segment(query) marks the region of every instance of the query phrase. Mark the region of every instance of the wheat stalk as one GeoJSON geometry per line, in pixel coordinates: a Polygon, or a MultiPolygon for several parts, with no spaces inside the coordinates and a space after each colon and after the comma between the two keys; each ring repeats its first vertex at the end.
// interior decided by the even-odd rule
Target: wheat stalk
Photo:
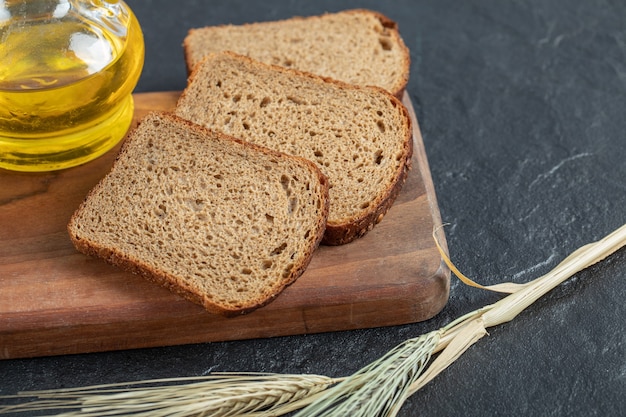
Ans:
{"type": "Polygon", "coordinates": [[[246,374],[214,374],[209,376],[145,381],[72,389],[30,392],[1,398],[39,398],[29,403],[0,407],[0,414],[11,412],[59,410],[68,408],[80,410],[60,415],[67,416],[118,416],[131,414],[135,416],[227,416],[274,417],[301,410],[296,417],[336,416],[391,417],[396,416],[405,400],[449,366],[477,341],[487,334],[486,328],[510,321],[539,298],[571,276],[593,264],[599,262],[626,244],[626,224],[601,240],[584,246],[574,252],[548,273],[526,284],[506,283],[489,286],[483,286],[464,276],[452,263],[436,238],[437,229],[433,233],[442,258],[452,272],[467,285],[510,294],[497,302],[464,315],[440,329],[402,343],[381,358],[347,378],[332,378],[316,375],[246,374]],[[436,356],[426,368],[432,356],[436,356]]]}
{"type": "Polygon", "coordinates": [[[405,400],[430,381],[454,362],[471,346],[487,333],[486,328],[510,321],[539,298],[571,276],[593,264],[600,261],[626,244],[626,224],[600,241],[583,246],[569,256],[547,274],[526,284],[504,283],[491,286],[483,286],[466,277],[455,267],[441,246],[436,236],[438,229],[433,232],[436,244],[444,261],[455,275],[468,285],[494,291],[511,294],[495,303],[466,314],[439,330],[426,335],[437,335],[432,339],[437,341],[429,349],[418,349],[411,353],[412,346],[404,344],[395,349],[398,361],[393,361],[393,369],[404,369],[407,374],[404,380],[387,372],[377,370],[389,366],[385,357],[355,374],[358,384],[347,385],[348,389],[341,389],[342,385],[348,382],[350,378],[337,386],[329,388],[328,392],[297,415],[297,417],[338,416],[346,415],[391,417],[397,414],[405,400]],[[415,364],[433,355],[440,352],[427,369],[419,374],[411,372],[415,364]],[[363,383],[362,379],[370,379],[371,384],[363,383]],[[411,383],[408,388],[403,383],[411,383]]]}

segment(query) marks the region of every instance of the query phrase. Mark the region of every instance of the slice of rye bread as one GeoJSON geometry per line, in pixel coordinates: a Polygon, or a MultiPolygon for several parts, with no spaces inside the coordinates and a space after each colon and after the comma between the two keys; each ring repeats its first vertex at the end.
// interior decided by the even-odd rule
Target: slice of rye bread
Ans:
{"type": "Polygon", "coordinates": [[[257,144],[314,161],[330,181],[330,212],[323,244],[336,245],[347,243],[363,235],[378,223],[393,203],[405,180],[411,163],[412,135],[410,119],[406,109],[398,99],[382,89],[373,87],[360,87],[281,67],[268,65],[231,52],[223,52],[207,56],[195,69],[177,104],[176,114],[193,122],[257,144]]]}
{"type": "Polygon", "coordinates": [[[318,168],[309,161],[277,152],[213,132],[170,114],[154,112],[145,117],[125,142],[110,172],[90,192],[69,222],[68,230],[75,247],[83,253],[101,258],[162,285],[213,312],[228,316],[249,312],[269,302],[303,273],[322,237],[328,213],[328,182],[318,168]]]}
{"type": "Polygon", "coordinates": [[[210,53],[228,50],[244,55],[268,64],[280,65],[358,85],[371,85],[383,88],[400,98],[408,83],[410,66],[410,54],[399,33],[396,23],[380,13],[363,9],[356,9],[336,13],[305,17],[296,17],[284,20],[237,25],[225,25],[191,29],[183,43],[186,64],[190,74],[195,65],[210,53]]]}

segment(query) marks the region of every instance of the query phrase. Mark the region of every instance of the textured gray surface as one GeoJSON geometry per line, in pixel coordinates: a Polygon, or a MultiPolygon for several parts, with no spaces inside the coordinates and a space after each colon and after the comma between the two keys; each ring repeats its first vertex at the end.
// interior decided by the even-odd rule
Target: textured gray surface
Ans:
{"type": "MultiPolygon", "coordinates": [[[[545,273],[576,248],[601,237],[626,222],[626,29],[626,3],[602,1],[530,1],[315,1],[129,1],[144,27],[147,51],[145,69],[137,90],[152,91],[183,89],[186,75],[180,45],[188,27],[267,20],[359,7],[375,8],[397,21],[413,58],[409,91],[419,119],[443,220],[451,224],[445,229],[452,259],[466,275],[486,284],[509,280],[525,282],[545,273]]],[[[626,251],[622,250],[607,260],[580,273],[542,299],[510,323],[494,328],[447,370],[407,402],[400,415],[457,416],[515,415],[519,416],[626,415],[626,251]]],[[[162,377],[202,375],[210,371],[312,372],[332,376],[346,375],[377,358],[402,340],[438,328],[464,313],[497,300],[498,296],[464,286],[453,277],[449,303],[438,316],[424,323],[388,328],[314,335],[0,362],[0,395],[27,390],[162,377]]]]}

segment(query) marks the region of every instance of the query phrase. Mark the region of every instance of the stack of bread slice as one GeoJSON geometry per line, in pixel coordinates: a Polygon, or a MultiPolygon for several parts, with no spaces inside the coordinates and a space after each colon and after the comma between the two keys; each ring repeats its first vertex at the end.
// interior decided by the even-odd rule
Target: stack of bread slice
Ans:
{"type": "Polygon", "coordinates": [[[409,114],[397,97],[404,90],[408,76],[408,54],[393,22],[378,13],[360,10],[294,20],[192,30],[184,43],[190,77],[173,113],[151,113],[126,140],[110,173],[93,189],[71,219],[68,229],[75,246],[81,251],[140,274],[205,307],[209,311],[229,315],[249,312],[269,302],[303,273],[320,242],[330,245],[346,244],[362,236],[380,222],[398,194],[411,167],[412,141],[409,114]],[[341,55],[329,46],[339,41],[359,49],[358,54],[341,55]],[[385,76],[368,78],[366,69],[353,71],[357,63],[378,73],[378,69],[387,69],[385,76]],[[304,44],[311,59],[295,52],[289,46],[296,43],[304,44]],[[270,63],[260,60],[271,49],[270,63]],[[217,39],[227,39],[232,42],[221,47],[217,39]],[[272,39],[259,34],[281,33],[272,39]],[[208,44],[220,50],[204,50],[208,44]],[[357,58],[369,50],[367,59],[357,58]],[[249,51],[259,51],[259,58],[249,51]]]}

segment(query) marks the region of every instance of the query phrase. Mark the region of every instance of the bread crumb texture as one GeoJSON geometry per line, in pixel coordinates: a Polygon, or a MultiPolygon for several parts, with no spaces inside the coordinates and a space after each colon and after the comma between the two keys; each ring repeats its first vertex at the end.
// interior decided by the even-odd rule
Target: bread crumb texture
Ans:
{"type": "Polygon", "coordinates": [[[409,53],[394,22],[379,13],[360,9],[303,18],[298,17],[285,20],[238,25],[226,25],[191,29],[184,43],[188,69],[192,70],[208,54],[227,50],[251,57],[267,64],[278,65],[337,79],[351,84],[379,86],[398,96],[406,86],[410,64],[409,53]]]}
{"type": "Polygon", "coordinates": [[[203,305],[209,310],[226,314],[247,312],[268,302],[303,272],[323,234],[327,213],[327,183],[317,168],[307,161],[258,148],[200,128],[170,115],[154,113],[145,118],[124,145],[111,171],[94,189],[74,215],[69,226],[70,234],[78,248],[140,273],[203,305]]]}
{"type": "Polygon", "coordinates": [[[361,88],[327,80],[310,75],[261,64],[248,58],[227,52],[211,55],[198,65],[177,105],[177,115],[202,125],[254,143],[314,161],[330,181],[330,204],[329,227],[358,228],[363,230],[352,231],[349,240],[370,229],[382,211],[386,210],[406,177],[412,150],[412,140],[409,116],[403,105],[391,95],[378,88],[361,88]]]}

